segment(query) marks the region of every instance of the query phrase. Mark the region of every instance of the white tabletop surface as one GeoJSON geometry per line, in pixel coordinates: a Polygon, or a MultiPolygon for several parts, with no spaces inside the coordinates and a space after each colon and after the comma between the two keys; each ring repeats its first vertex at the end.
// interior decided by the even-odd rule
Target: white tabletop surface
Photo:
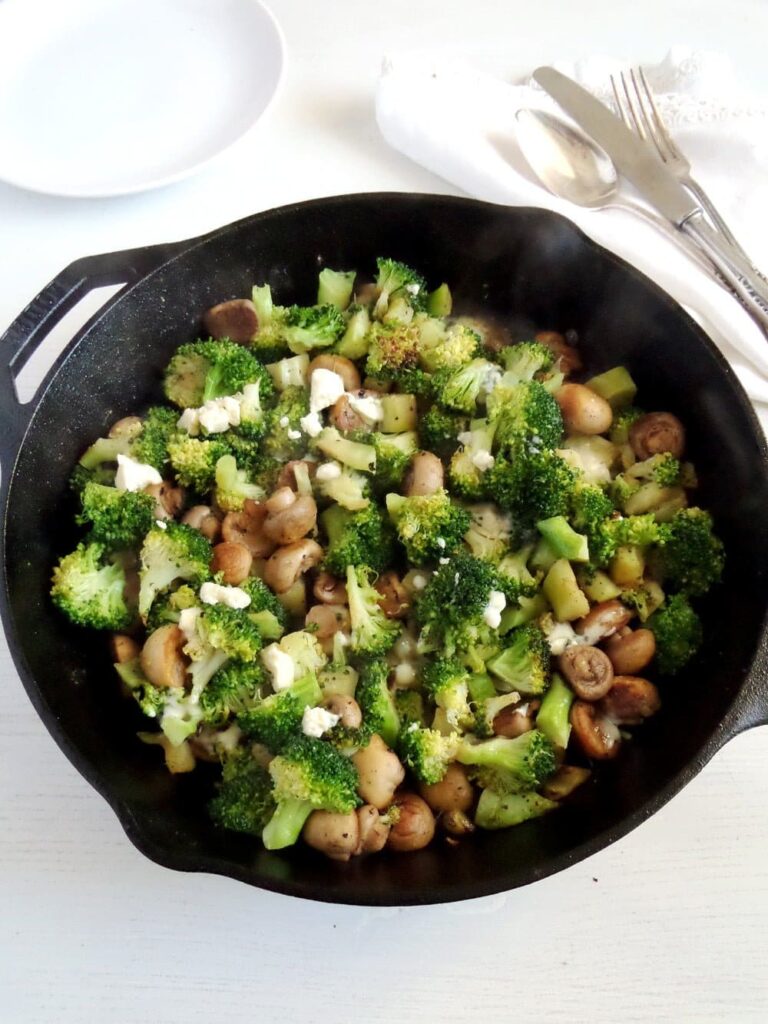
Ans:
{"type": "MultiPolygon", "coordinates": [[[[9,1024],[59,1024],[215,1021],[309,1022],[480,1021],[765,1021],[768,1017],[768,807],[762,773],[768,774],[768,732],[759,728],[732,741],[679,796],[635,832],[600,854],[550,879],[506,896],[435,908],[375,910],[313,904],[250,889],[225,878],[175,874],[146,860],[129,844],[110,809],[69,765],[35,715],[4,647],[0,651],[0,1020],[9,1024]]],[[[288,44],[288,70],[281,96],[254,134],[207,171],[179,185],[123,199],[79,201],[43,197],[0,185],[0,331],[52,275],[78,256],[194,235],[255,211],[310,197],[364,190],[454,191],[385,146],[372,119],[372,94],[382,52],[423,45],[448,48],[500,69],[519,68],[596,51],[655,61],[675,42],[723,50],[737,58],[754,84],[768,90],[765,60],[768,7],[762,0],[646,0],[642,3],[552,0],[388,0],[386,4],[272,0],[288,44]]],[[[39,362],[23,383],[27,396],[42,372],[39,362]]]]}

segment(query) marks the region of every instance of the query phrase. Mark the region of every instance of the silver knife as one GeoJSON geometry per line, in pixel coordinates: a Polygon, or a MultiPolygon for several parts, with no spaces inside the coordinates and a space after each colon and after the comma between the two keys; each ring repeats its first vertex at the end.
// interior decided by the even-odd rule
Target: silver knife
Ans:
{"type": "Polygon", "coordinates": [[[576,82],[551,67],[540,67],[532,74],[535,80],[562,108],[583,129],[610,155],[619,171],[632,183],[651,205],[691,239],[705,254],[735,292],[747,310],[764,330],[768,331],[768,290],[736,248],[710,227],[700,206],[645,143],[630,131],[616,115],[576,82]]]}

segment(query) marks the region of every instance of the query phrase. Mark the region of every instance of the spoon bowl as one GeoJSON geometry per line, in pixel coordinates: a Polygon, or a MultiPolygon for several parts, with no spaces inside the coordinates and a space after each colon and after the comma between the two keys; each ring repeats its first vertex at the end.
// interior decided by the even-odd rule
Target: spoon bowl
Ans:
{"type": "Polygon", "coordinates": [[[619,184],[617,170],[610,156],[589,137],[559,118],[545,112],[531,109],[519,109],[516,114],[516,135],[521,152],[534,173],[545,187],[557,197],[586,208],[599,209],[616,204],[619,184]]]}

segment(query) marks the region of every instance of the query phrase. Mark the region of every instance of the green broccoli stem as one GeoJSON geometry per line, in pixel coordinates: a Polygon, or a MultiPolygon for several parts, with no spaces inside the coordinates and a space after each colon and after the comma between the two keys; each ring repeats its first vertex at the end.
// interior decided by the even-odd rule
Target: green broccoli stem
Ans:
{"type": "Polygon", "coordinates": [[[308,817],[314,809],[313,805],[309,802],[296,799],[287,799],[279,802],[274,813],[262,832],[262,840],[267,850],[277,850],[286,848],[295,844],[308,817]]]}
{"type": "Polygon", "coordinates": [[[567,747],[571,729],[569,717],[571,706],[575,698],[573,693],[558,674],[553,674],[551,685],[544,697],[536,719],[537,728],[556,746],[563,749],[567,747]]]}
{"type": "Polygon", "coordinates": [[[481,829],[492,830],[510,827],[539,816],[557,807],[557,803],[534,793],[500,795],[488,788],[482,792],[475,814],[475,824],[481,829]]]}

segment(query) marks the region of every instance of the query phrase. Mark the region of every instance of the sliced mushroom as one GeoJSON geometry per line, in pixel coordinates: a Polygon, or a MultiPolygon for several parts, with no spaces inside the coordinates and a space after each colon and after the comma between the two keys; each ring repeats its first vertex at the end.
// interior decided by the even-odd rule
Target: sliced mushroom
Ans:
{"type": "Polygon", "coordinates": [[[573,434],[590,435],[602,434],[609,429],[613,418],[613,414],[610,404],[598,394],[582,384],[566,383],[554,393],[561,410],[566,431],[573,434]]]}
{"type": "Polygon", "coordinates": [[[355,855],[378,852],[386,845],[391,826],[383,821],[378,809],[369,804],[365,804],[356,811],[359,829],[359,839],[358,846],[355,851],[355,855]]]}
{"type": "Polygon", "coordinates": [[[240,543],[248,549],[254,558],[263,558],[271,555],[277,544],[266,536],[263,528],[268,512],[266,506],[249,499],[244,502],[243,510],[239,512],[230,512],[224,518],[221,528],[223,539],[227,541],[240,543]]]}
{"type": "Polygon", "coordinates": [[[363,417],[355,411],[349,401],[348,395],[344,394],[339,397],[331,408],[329,414],[329,422],[341,432],[346,432],[366,429],[367,425],[363,417]]]}
{"type": "Polygon", "coordinates": [[[647,666],[655,656],[656,644],[654,633],[650,629],[641,628],[636,630],[623,630],[607,639],[605,643],[605,650],[612,663],[614,671],[617,675],[635,675],[647,666]]]}
{"type": "Polygon", "coordinates": [[[324,554],[323,550],[317,542],[307,539],[303,539],[283,547],[278,548],[266,562],[264,568],[264,581],[278,594],[288,591],[291,587],[302,575],[321,561],[324,554]]]}
{"type": "Polygon", "coordinates": [[[605,696],[613,685],[614,677],[613,667],[609,658],[602,650],[592,646],[574,644],[567,648],[559,658],[558,664],[561,672],[577,696],[582,700],[595,701],[605,696]]]}
{"type": "Polygon", "coordinates": [[[349,601],[345,584],[327,572],[322,572],[317,575],[313,585],[313,594],[321,603],[332,604],[345,604],[349,601]]]}
{"type": "Polygon", "coordinates": [[[617,675],[614,680],[614,684],[609,693],[598,704],[599,712],[618,725],[636,725],[657,712],[661,705],[658,689],[653,683],[641,677],[625,675],[617,675]]]}
{"type": "Polygon", "coordinates": [[[115,633],[110,636],[110,650],[114,663],[123,664],[134,660],[140,656],[141,649],[138,643],[131,637],[124,634],[115,633]]]}
{"type": "Polygon", "coordinates": [[[387,847],[398,852],[411,852],[424,848],[431,842],[435,832],[435,817],[425,800],[413,793],[401,793],[394,802],[400,816],[392,826],[387,842],[387,847]]]}
{"type": "Polygon", "coordinates": [[[492,722],[492,728],[494,735],[510,738],[515,738],[533,729],[535,714],[540,706],[540,700],[531,700],[524,703],[506,706],[497,713],[492,722]]]}
{"type": "Polygon", "coordinates": [[[357,812],[340,813],[317,810],[311,813],[303,828],[302,837],[308,845],[334,860],[347,861],[357,852],[360,841],[360,833],[357,812]]]}
{"type": "Polygon", "coordinates": [[[263,522],[263,532],[266,537],[278,545],[287,545],[299,540],[315,527],[317,519],[317,505],[310,495],[298,495],[288,487],[282,487],[265,503],[269,513],[263,522]]]}
{"type": "Polygon", "coordinates": [[[209,506],[205,505],[196,505],[189,509],[182,518],[181,522],[198,530],[209,540],[213,543],[218,537],[221,530],[221,524],[218,518],[214,515],[209,506]]]}
{"type": "Polygon", "coordinates": [[[441,814],[439,818],[439,822],[443,830],[453,837],[460,837],[471,833],[475,831],[475,825],[464,810],[455,809],[441,814]]]}
{"type": "Polygon", "coordinates": [[[316,604],[309,609],[305,618],[305,625],[316,627],[314,635],[321,640],[332,637],[338,632],[350,632],[350,613],[347,605],[316,604]]]}
{"type": "Polygon", "coordinates": [[[255,306],[251,300],[245,299],[233,299],[216,305],[208,310],[203,316],[203,323],[205,328],[212,337],[219,340],[227,339],[231,341],[243,344],[251,340],[257,332],[259,327],[258,315],[255,306]]]}
{"type": "Polygon", "coordinates": [[[357,702],[353,697],[343,694],[334,694],[324,701],[325,706],[330,712],[339,716],[339,721],[342,726],[351,729],[357,729],[362,723],[362,713],[360,707],[357,702]]]}
{"type": "Polygon", "coordinates": [[[617,600],[613,599],[595,604],[585,616],[574,623],[575,631],[588,639],[591,644],[595,644],[628,625],[634,613],[617,600]]]}
{"type": "Polygon", "coordinates": [[[214,546],[212,553],[211,569],[212,573],[222,573],[224,584],[236,586],[247,579],[250,573],[253,557],[247,547],[237,542],[224,541],[214,546]]]}
{"type": "Polygon", "coordinates": [[[344,384],[345,391],[352,392],[360,389],[361,385],[360,375],[354,363],[348,358],[332,354],[323,353],[315,357],[310,363],[308,369],[309,379],[315,369],[325,369],[334,373],[341,377],[344,384]]]}
{"type": "Polygon", "coordinates": [[[604,760],[614,758],[619,752],[621,739],[618,727],[609,719],[598,711],[597,706],[593,703],[577,700],[571,708],[570,719],[574,738],[586,756],[596,760],[604,760]]]}
{"type": "Polygon", "coordinates": [[[380,575],[374,584],[374,588],[380,595],[379,604],[387,617],[394,619],[404,618],[408,613],[410,606],[410,601],[407,593],[396,571],[391,570],[380,575]]]}
{"type": "Polygon", "coordinates": [[[541,792],[547,799],[556,800],[564,799],[590,778],[591,772],[587,769],[579,766],[561,765],[551,777],[543,784],[541,792]]]}
{"type": "Polygon", "coordinates": [[[128,440],[132,440],[141,432],[143,425],[142,419],[138,416],[132,415],[120,419],[113,423],[108,432],[108,437],[113,438],[124,438],[128,440]]]}
{"type": "Polygon", "coordinates": [[[283,466],[278,475],[275,484],[276,488],[288,487],[293,490],[297,489],[296,468],[300,466],[304,466],[311,481],[315,477],[318,463],[307,460],[291,460],[283,466]]]}
{"type": "Polygon", "coordinates": [[[420,794],[434,812],[439,813],[455,811],[466,811],[471,807],[474,797],[473,789],[463,766],[457,763],[450,763],[442,779],[438,782],[430,785],[424,784],[419,785],[420,794]]]}
{"type": "Polygon", "coordinates": [[[581,370],[583,365],[579,352],[573,345],[568,343],[561,333],[554,331],[541,331],[534,336],[535,341],[550,349],[556,356],[556,367],[566,375],[581,370]]]}
{"type": "Polygon", "coordinates": [[[421,451],[414,455],[403,483],[403,493],[407,496],[432,495],[443,488],[444,478],[444,469],[441,461],[433,452],[421,451]]]}
{"type": "Polygon", "coordinates": [[[141,652],[140,659],[142,671],[154,686],[166,688],[177,688],[185,686],[186,664],[182,651],[185,641],[184,635],[176,624],[170,623],[160,627],[150,634],[141,652]]]}
{"type": "Polygon", "coordinates": [[[378,734],[374,734],[367,746],[362,748],[353,755],[352,760],[358,772],[358,791],[363,800],[381,810],[389,806],[393,799],[395,791],[405,778],[405,771],[398,757],[384,742],[378,734]]]}
{"type": "Polygon", "coordinates": [[[670,412],[653,412],[640,417],[631,425],[629,432],[629,442],[637,458],[642,461],[656,454],[669,453],[678,459],[682,457],[685,447],[685,428],[679,419],[670,412]]]}
{"type": "Polygon", "coordinates": [[[174,485],[164,480],[161,484],[151,484],[145,487],[144,491],[155,499],[156,505],[154,514],[156,519],[172,519],[178,514],[183,506],[185,498],[185,492],[183,488],[174,485]]]}

